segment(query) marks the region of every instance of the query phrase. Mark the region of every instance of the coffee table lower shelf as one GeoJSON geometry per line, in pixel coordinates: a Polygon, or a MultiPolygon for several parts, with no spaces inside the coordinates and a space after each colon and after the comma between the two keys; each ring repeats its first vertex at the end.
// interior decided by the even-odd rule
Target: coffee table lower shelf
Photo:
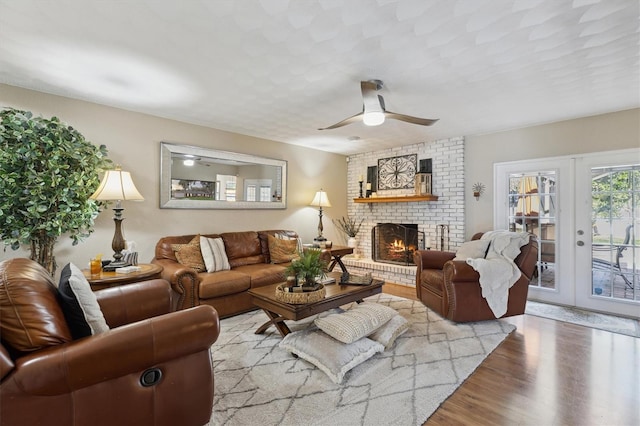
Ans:
{"type": "Polygon", "coordinates": [[[262,309],[270,319],[256,330],[254,334],[263,334],[272,324],[283,337],[291,332],[285,321],[287,320],[296,321],[309,317],[352,302],[360,303],[365,298],[382,292],[384,281],[375,279],[370,285],[352,285],[330,284],[326,285],[326,295],[324,299],[317,302],[297,305],[285,303],[277,300],[275,296],[276,288],[280,283],[249,290],[253,304],[262,309]]]}

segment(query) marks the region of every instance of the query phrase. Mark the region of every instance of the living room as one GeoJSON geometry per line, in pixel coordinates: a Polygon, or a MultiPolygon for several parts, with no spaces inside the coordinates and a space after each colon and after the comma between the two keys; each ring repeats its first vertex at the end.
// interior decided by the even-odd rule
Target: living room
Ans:
{"type": "MultiPolygon", "coordinates": [[[[230,105],[243,120],[261,123],[265,128],[304,120],[307,130],[290,144],[249,132],[225,130],[225,119],[217,126],[205,120],[207,104],[193,99],[178,107],[199,112],[176,120],[171,105],[142,107],[127,99],[108,99],[103,92],[93,97],[90,88],[75,91],[69,82],[55,90],[47,86],[46,78],[16,62],[12,64],[8,46],[0,47],[3,57],[0,90],[0,106],[27,110],[44,117],[57,117],[76,128],[94,145],[106,144],[111,159],[131,174],[144,202],[124,202],[124,234],[127,241],[135,241],[141,263],[152,260],[157,241],[164,236],[269,229],[294,229],[305,243],[311,243],[318,233],[318,209],[309,203],[321,187],[330,197],[331,205],[323,210],[324,236],[336,244],[346,245],[347,238],[333,223],[342,216],[364,218],[365,225],[359,236],[357,249],[364,258],[348,260],[354,268],[371,258],[370,235],[373,224],[398,217],[412,219],[431,241],[434,249],[441,235],[438,225],[449,224],[448,247],[453,251],[474,234],[491,230],[496,227],[496,164],[553,158],[596,156],[606,152],[625,152],[637,160],[640,132],[640,100],[637,44],[638,30],[624,31],[628,24],[621,14],[638,14],[637,1],[619,1],[613,11],[595,20],[613,32],[611,22],[621,21],[621,36],[602,49],[586,50],[603,61],[596,75],[606,74],[606,84],[599,80],[595,83],[577,69],[567,68],[572,78],[558,74],[555,90],[559,92],[564,81],[569,92],[584,91],[583,97],[564,103],[554,119],[545,114],[544,104],[562,103],[558,96],[545,98],[533,108],[525,105],[541,101],[524,83],[509,88],[521,87],[516,98],[502,92],[496,80],[489,80],[493,86],[473,102],[458,91],[449,101],[437,77],[425,71],[438,68],[427,62],[411,71],[434,81],[431,92],[413,93],[409,83],[401,84],[409,73],[359,59],[359,66],[326,77],[326,81],[346,80],[333,88],[331,97],[340,97],[340,104],[314,114],[313,105],[323,104],[299,92],[294,108],[305,110],[296,117],[265,118],[247,106],[246,111],[231,98],[215,99],[216,103],[230,105]],[[196,146],[287,161],[286,209],[160,209],[160,142],[196,146]],[[418,160],[429,158],[434,161],[433,192],[440,200],[431,202],[383,204],[353,203],[359,196],[359,181],[380,159],[415,153],[418,160]],[[440,119],[433,126],[425,127],[389,120],[384,124],[393,127],[383,144],[359,123],[344,127],[337,136],[316,129],[338,121],[363,108],[358,87],[359,80],[384,79],[381,93],[393,111],[440,119]],[[456,109],[466,102],[473,104],[480,119],[489,118],[492,100],[509,110],[523,109],[518,121],[506,121],[491,129],[471,130],[461,133],[438,133],[437,127],[456,120],[472,121],[473,111],[466,109],[456,118],[456,109]],[[476,199],[472,186],[481,182],[485,189],[476,199]],[[358,133],[365,135],[359,140],[347,140],[358,133]],[[354,91],[343,90],[352,84],[354,91]],[[421,107],[413,111],[409,105],[421,107]],[[616,96],[624,101],[615,103],[616,96]]],[[[54,251],[59,268],[70,261],[84,268],[97,253],[110,258],[114,226],[111,209],[106,209],[96,219],[95,232],[75,247],[69,238],[60,238],[54,251]]],[[[285,102],[275,83],[269,83],[270,91],[257,91],[261,108],[279,110],[278,102],[285,102]]],[[[385,279],[412,290],[415,267],[410,267],[406,278],[385,279]]],[[[16,251],[8,249],[0,252],[0,260],[30,256],[26,247],[16,251]]],[[[5,21],[24,12],[3,0],[0,9],[12,9],[0,21],[6,29],[5,21]]],[[[416,25],[417,17],[409,17],[409,11],[398,6],[393,18],[416,25]]],[[[454,40],[444,40],[456,61],[464,62],[466,55],[458,54],[454,40]]],[[[410,195],[415,189],[389,190],[386,195],[410,195]]],[[[568,64],[578,56],[567,54],[556,66],[568,64]]],[[[267,83],[247,76],[248,86],[259,86],[267,83]]],[[[171,22],[171,7],[156,12],[171,22]]],[[[565,48],[556,48],[546,60],[553,61],[565,48]]],[[[236,53],[243,68],[249,68],[246,57],[236,53]]],[[[26,2],[25,10],[38,9],[37,2],[26,2]]],[[[40,42],[47,30],[33,30],[40,42]]],[[[517,73],[512,71],[505,80],[518,80],[517,73]]],[[[198,96],[216,98],[215,90],[198,96]]],[[[242,22],[248,32],[256,23],[242,22]]],[[[481,14],[476,10],[468,14],[480,20],[481,14]]],[[[319,41],[321,53],[326,56],[325,43],[319,41]]],[[[586,1],[574,7],[590,9],[586,1]]],[[[534,11],[549,11],[547,3],[534,11]]],[[[268,55],[258,56],[261,61],[269,62],[268,55]]],[[[383,46],[389,39],[375,38],[383,46]]],[[[483,77],[491,68],[479,69],[483,77]]],[[[368,2],[356,2],[364,10],[368,2]]],[[[226,74],[233,74],[233,67],[227,67],[226,74]]],[[[637,370],[637,359],[629,364],[637,370]]],[[[86,24],[87,40],[92,33],[86,24]]],[[[113,12],[104,11],[111,21],[113,12]]],[[[460,9],[466,2],[457,2],[460,9]]]]}

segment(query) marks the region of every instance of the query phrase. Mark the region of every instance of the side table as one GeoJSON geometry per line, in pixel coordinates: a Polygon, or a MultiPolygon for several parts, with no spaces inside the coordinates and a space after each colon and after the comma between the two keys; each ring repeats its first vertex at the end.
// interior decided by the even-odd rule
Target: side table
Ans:
{"type": "Polygon", "coordinates": [[[137,264],[142,270],[124,274],[120,273],[103,271],[98,274],[92,275],[88,269],[83,269],[83,274],[87,279],[91,286],[92,290],[98,290],[106,288],[118,286],[129,283],[161,278],[162,267],[155,264],[137,264]]]}
{"type": "Polygon", "coordinates": [[[330,248],[325,249],[330,252],[332,257],[332,260],[328,268],[329,272],[333,270],[336,264],[339,265],[343,273],[347,273],[348,272],[344,264],[341,259],[343,256],[351,254],[355,251],[353,248],[345,246],[333,246],[330,248]]]}

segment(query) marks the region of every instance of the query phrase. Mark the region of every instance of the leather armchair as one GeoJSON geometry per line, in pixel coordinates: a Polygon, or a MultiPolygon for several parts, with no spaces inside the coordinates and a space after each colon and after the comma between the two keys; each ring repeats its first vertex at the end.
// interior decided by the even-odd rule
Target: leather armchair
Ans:
{"type": "MultiPolygon", "coordinates": [[[[417,297],[429,308],[445,318],[457,322],[482,321],[496,318],[483,296],[479,281],[479,273],[464,261],[454,261],[455,253],[450,252],[421,250],[414,252],[414,261],[417,265],[416,280],[416,289],[417,297]]],[[[535,236],[531,234],[529,243],[522,247],[520,253],[514,261],[523,274],[510,289],[509,294],[507,311],[503,317],[523,314],[525,310],[529,284],[535,272],[538,258],[538,242],[535,236]]],[[[480,239],[482,233],[473,235],[472,240],[480,239]]]]}
{"type": "Polygon", "coordinates": [[[172,293],[167,281],[158,279],[101,290],[95,293],[110,330],[100,334],[73,340],[57,298],[57,289],[45,269],[30,259],[12,259],[0,262],[0,328],[2,335],[0,350],[0,420],[3,425],[200,425],[209,422],[213,404],[213,374],[210,351],[219,334],[219,319],[216,311],[209,305],[171,313],[172,293]],[[22,326],[18,329],[14,320],[19,310],[22,326]]]}

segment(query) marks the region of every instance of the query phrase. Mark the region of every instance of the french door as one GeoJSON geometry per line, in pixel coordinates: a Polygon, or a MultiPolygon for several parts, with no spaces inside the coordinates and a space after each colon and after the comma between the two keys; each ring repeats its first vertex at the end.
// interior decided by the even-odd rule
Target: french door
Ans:
{"type": "Polygon", "coordinates": [[[494,228],[532,232],[539,237],[539,255],[536,273],[530,285],[529,299],[537,300],[630,316],[640,317],[640,242],[634,237],[640,234],[640,150],[626,150],[573,157],[530,160],[496,164],[494,168],[495,184],[494,228]]]}
{"type": "Polygon", "coordinates": [[[590,213],[576,215],[576,280],[581,288],[576,294],[576,305],[590,309],[615,313],[640,318],[640,149],[603,155],[583,157],[576,159],[576,201],[577,211],[590,213]]]}
{"type": "Polygon", "coordinates": [[[572,249],[571,244],[573,221],[573,194],[571,187],[572,161],[566,158],[521,161],[496,164],[494,168],[495,184],[494,228],[530,232],[538,236],[539,242],[539,250],[537,268],[529,288],[529,298],[537,300],[566,305],[575,305],[575,282],[573,275],[572,249]]]}

